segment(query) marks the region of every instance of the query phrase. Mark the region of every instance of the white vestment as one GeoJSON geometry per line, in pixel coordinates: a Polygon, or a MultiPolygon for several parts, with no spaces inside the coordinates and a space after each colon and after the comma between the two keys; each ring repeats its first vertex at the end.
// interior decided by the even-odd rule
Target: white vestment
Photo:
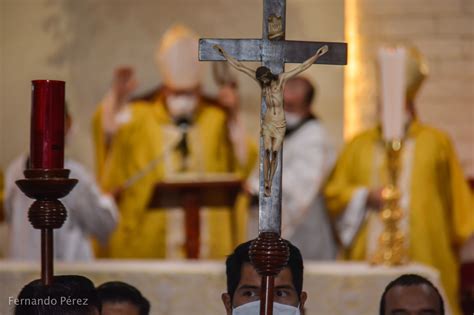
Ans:
{"type": "MultiPolygon", "coordinates": [[[[319,120],[311,118],[284,139],[282,183],[282,237],[290,241],[300,249],[304,258],[309,259],[327,260],[335,258],[337,249],[330,224],[328,215],[324,205],[320,190],[335,160],[335,151],[325,128],[319,120]]],[[[255,208],[250,215],[249,230],[252,238],[257,237],[258,213],[255,208]]],[[[251,191],[258,194],[258,168],[248,181],[251,191]]]]}
{"type": "MultiPolygon", "coordinates": [[[[94,237],[102,243],[106,242],[109,236],[116,226],[118,218],[118,210],[112,198],[101,193],[91,174],[87,172],[83,166],[73,160],[65,160],[65,168],[71,170],[70,178],[79,179],[78,183],[68,196],[62,199],[67,211],[67,218],[63,226],[59,229],[54,230],[54,256],[56,260],[71,262],[93,260],[93,254],[90,237],[94,237]]],[[[7,169],[5,179],[5,205],[8,233],[8,244],[7,257],[14,260],[33,261],[39,261],[41,244],[40,231],[33,228],[28,219],[28,210],[33,201],[24,195],[16,185],[14,181],[24,178],[23,172],[26,167],[26,156],[23,155],[16,159],[7,169]]]]}

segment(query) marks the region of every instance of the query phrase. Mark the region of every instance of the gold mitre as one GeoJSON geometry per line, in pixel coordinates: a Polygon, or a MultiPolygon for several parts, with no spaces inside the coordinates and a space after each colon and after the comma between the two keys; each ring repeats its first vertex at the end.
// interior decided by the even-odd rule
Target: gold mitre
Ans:
{"type": "Polygon", "coordinates": [[[184,26],[178,24],[169,28],[163,36],[158,46],[156,54],[156,62],[164,83],[168,87],[179,90],[192,89],[199,85],[201,77],[201,66],[198,57],[198,45],[199,39],[196,33],[184,26]]]}
{"type": "Polygon", "coordinates": [[[429,69],[425,58],[418,49],[414,46],[404,46],[407,52],[406,56],[406,79],[407,89],[406,93],[408,101],[414,101],[421,86],[424,81],[429,73],[429,69]]]}

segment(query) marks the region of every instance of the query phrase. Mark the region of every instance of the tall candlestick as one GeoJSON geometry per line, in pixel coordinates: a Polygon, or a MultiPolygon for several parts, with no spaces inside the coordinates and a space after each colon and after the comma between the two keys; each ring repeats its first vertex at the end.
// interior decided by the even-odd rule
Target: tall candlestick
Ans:
{"type": "Polygon", "coordinates": [[[65,110],[64,106],[65,82],[48,80],[32,81],[31,143],[30,158],[31,164],[24,172],[25,178],[15,182],[26,196],[35,200],[31,205],[28,212],[28,219],[34,228],[41,230],[41,278],[44,285],[52,285],[54,270],[54,249],[53,230],[61,228],[67,217],[66,209],[59,199],[64,198],[73,188],[77,184],[77,180],[68,178],[70,171],[63,168],[64,160],[64,120],[65,110]]]}
{"type": "Polygon", "coordinates": [[[64,110],[65,102],[65,82],[52,80],[36,80],[32,82],[32,103],[31,118],[30,159],[31,163],[30,168],[35,169],[62,169],[64,164],[64,120],[65,114],[64,110]]]}
{"type": "Polygon", "coordinates": [[[381,120],[383,133],[383,137],[385,141],[399,140],[403,138],[404,134],[405,122],[404,116],[405,106],[406,84],[405,68],[406,52],[404,48],[381,48],[379,51],[379,60],[381,87],[381,120]]]}

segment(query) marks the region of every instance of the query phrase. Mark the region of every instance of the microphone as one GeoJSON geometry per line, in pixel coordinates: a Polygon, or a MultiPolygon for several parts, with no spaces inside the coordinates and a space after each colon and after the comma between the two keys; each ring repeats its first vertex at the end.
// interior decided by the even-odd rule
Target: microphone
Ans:
{"type": "Polygon", "coordinates": [[[176,145],[176,149],[180,152],[183,159],[183,169],[187,168],[185,167],[186,163],[185,162],[190,152],[188,142],[188,135],[189,129],[191,126],[191,119],[185,116],[183,116],[181,117],[176,118],[175,123],[177,125],[181,132],[182,136],[180,140],[176,145]]]}

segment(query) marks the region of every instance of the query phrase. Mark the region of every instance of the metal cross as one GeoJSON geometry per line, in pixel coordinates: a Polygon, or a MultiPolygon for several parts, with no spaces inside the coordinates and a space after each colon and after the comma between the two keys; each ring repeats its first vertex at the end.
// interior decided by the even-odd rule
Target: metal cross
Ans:
{"type": "MultiPolygon", "coordinates": [[[[263,37],[259,39],[200,39],[199,48],[199,61],[225,61],[224,57],[214,49],[214,45],[219,45],[228,53],[238,60],[243,61],[261,62],[264,66],[270,69],[273,74],[277,75],[283,72],[285,63],[302,63],[315,54],[318,49],[325,45],[329,48],[328,52],[318,59],[315,63],[322,64],[345,65],[347,61],[347,44],[343,43],[310,42],[302,41],[291,41],[285,40],[286,20],[286,0],[263,0],[263,37]]],[[[260,173],[259,190],[259,239],[263,240],[260,244],[271,244],[261,238],[262,233],[272,233],[278,236],[281,234],[281,200],[282,194],[281,190],[282,172],[282,149],[278,155],[277,168],[273,178],[271,196],[265,198],[264,191],[264,183],[263,168],[265,152],[261,136],[260,141],[260,158],[259,169],[260,173]]],[[[263,286],[262,290],[261,303],[269,304],[261,307],[261,314],[272,314],[273,288],[273,274],[261,272],[257,269],[262,276],[262,283],[266,281],[268,285],[263,286]]],[[[262,96],[261,115],[261,123],[267,108],[264,98],[262,96]]],[[[268,257],[263,259],[264,263],[270,259],[269,251],[262,250],[266,252],[268,257]]],[[[276,248],[272,244],[269,248],[276,248]]]]}
{"type": "MultiPolygon", "coordinates": [[[[329,51],[315,62],[321,64],[345,65],[347,58],[347,44],[343,43],[310,42],[300,41],[285,41],[286,0],[263,0],[263,39],[201,39],[199,46],[199,61],[221,61],[226,60],[212,47],[217,43],[235,58],[241,61],[259,61],[275,74],[283,73],[285,63],[301,63],[311,57],[321,46],[328,45],[329,51]]],[[[280,233],[281,225],[281,166],[282,154],[278,156],[278,167],[274,175],[272,194],[270,198],[263,196],[263,176],[260,176],[259,210],[259,232],[268,231],[280,233]]],[[[260,174],[262,174],[263,164],[263,146],[261,142],[260,147],[260,174]]],[[[261,118],[266,110],[266,104],[262,97],[261,118]]]]}

